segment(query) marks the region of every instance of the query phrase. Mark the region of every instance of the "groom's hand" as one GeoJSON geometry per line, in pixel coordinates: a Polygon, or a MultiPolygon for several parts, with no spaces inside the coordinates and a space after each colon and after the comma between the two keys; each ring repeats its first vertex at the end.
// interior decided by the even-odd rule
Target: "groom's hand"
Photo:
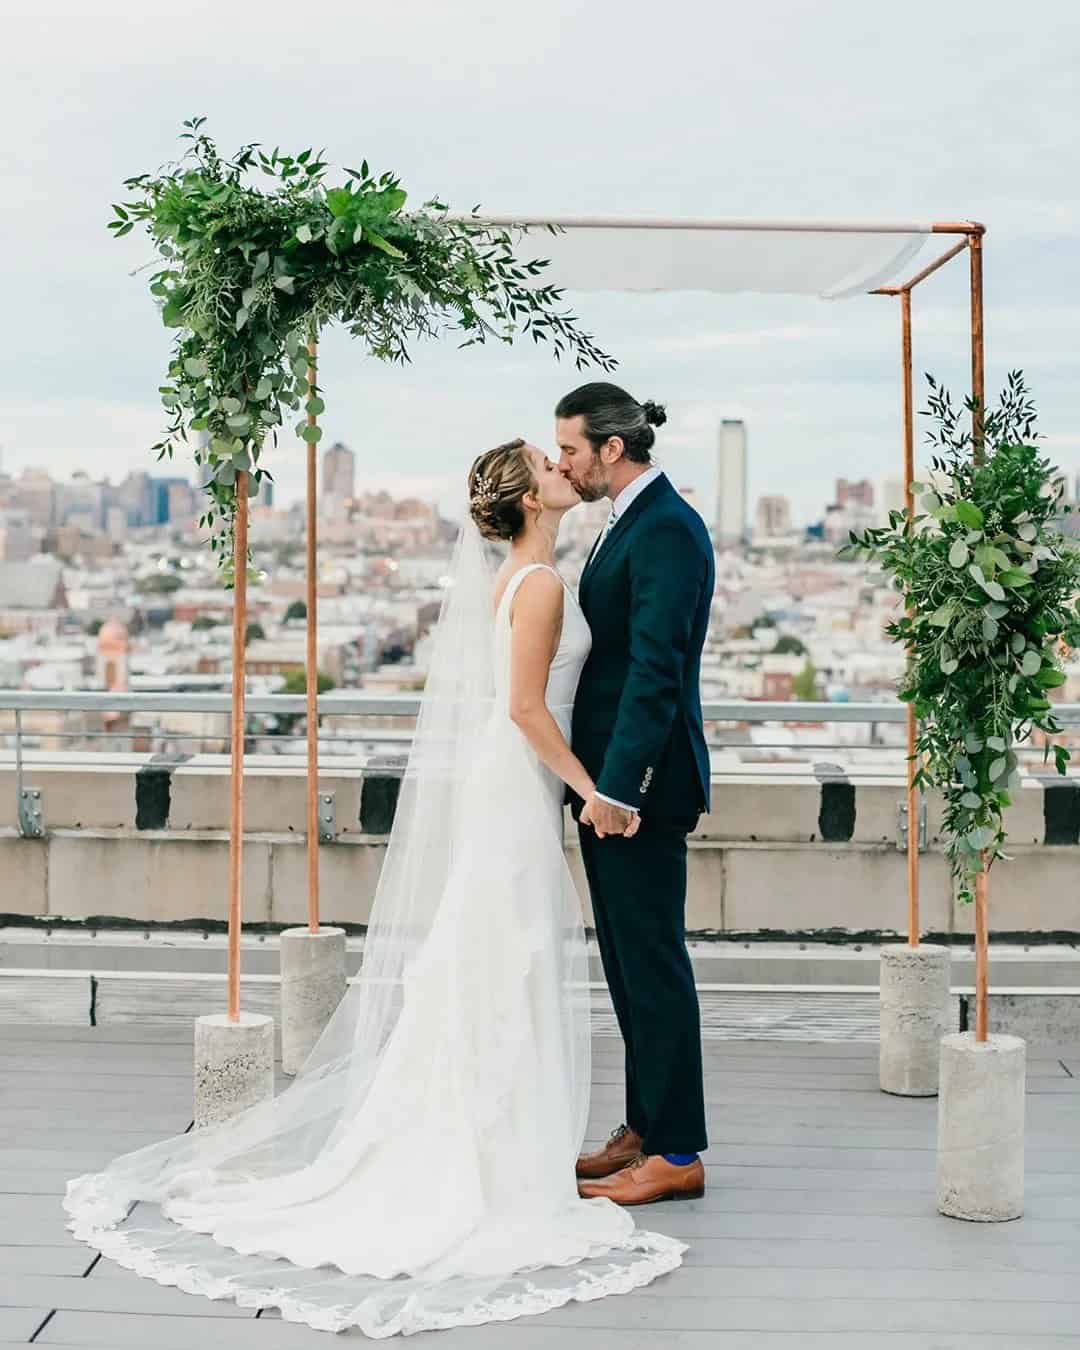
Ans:
{"type": "Polygon", "coordinates": [[[581,814],[581,821],[594,829],[598,838],[603,838],[608,835],[625,835],[629,837],[636,833],[640,820],[638,814],[624,809],[602,799],[594,793],[590,796],[581,814]]]}

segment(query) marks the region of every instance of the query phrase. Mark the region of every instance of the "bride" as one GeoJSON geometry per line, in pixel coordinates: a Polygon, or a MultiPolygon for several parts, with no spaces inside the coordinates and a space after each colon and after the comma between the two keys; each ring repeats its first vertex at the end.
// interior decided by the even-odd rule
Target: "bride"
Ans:
{"type": "Polygon", "coordinates": [[[588,972],[580,904],[562,852],[564,784],[587,800],[594,786],[568,744],[571,708],[591,639],[584,617],[553,566],[558,525],[578,495],[544,453],[518,439],[479,456],[468,475],[470,517],[459,539],[406,776],[367,934],[362,968],[294,1082],[270,1103],[118,1158],[103,1171],[69,1180],[64,1202],[73,1234],[142,1276],[247,1307],[277,1307],[287,1319],[334,1331],[355,1326],[371,1337],[504,1320],[635,1288],[678,1266],[685,1246],[674,1239],[638,1230],[629,1214],[606,1199],[579,1199],[574,1165],[586,1132],[591,1071],[588,972]],[[492,578],[481,538],[509,542],[508,557],[492,578]]]}

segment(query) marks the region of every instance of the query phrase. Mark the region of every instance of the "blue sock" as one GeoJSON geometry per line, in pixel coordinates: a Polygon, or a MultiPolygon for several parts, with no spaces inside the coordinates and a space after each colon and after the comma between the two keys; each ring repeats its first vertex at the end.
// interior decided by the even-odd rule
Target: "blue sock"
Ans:
{"type": "Polygon", "coordinates": [[[666,1153],[662,1155],[666,1161],[676,1166],[686,1166],[699,1159],[699,1155],[696,1153],[666,1153]]]}

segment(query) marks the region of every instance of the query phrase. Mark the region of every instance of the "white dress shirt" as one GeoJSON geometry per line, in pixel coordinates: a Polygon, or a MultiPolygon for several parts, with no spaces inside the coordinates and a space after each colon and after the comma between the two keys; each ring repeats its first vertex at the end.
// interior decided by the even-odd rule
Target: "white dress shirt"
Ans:
{"type": "MultiPolygon", "coordinates": [[[[623,488],[612,502],[611,516],[592,554],[592,559],[600,552],[609,534],[619,519],[642,492],[664,474],[661,466],[653,465],[623,488]]],[[[596,796],[602,800],[636,814],[640,808],[618,801],[597,791],[596,796]]]]}

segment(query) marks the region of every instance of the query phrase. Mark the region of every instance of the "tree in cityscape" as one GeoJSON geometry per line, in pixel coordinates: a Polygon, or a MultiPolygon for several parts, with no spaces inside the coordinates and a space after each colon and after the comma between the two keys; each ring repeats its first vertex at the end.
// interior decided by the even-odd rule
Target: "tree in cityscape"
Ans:
{"type": "Polygon", "coordinates": [[[245,631],[245,646],[256,640],[265,640],[266,634],[261,624],[257,621],[248,624],[245,631]]]}
{"type": "Polygon", "coordinates": [[[218,627],[218,620],[208,615],[198,615],[192,622],[191,626],[193,631],[206,631],[218,627]]]}
{"type": "Polygon", "coordinates": [[[138,580],[136,584],[136,589],[140,594],[149,595],[166,595],[173,594],[183,586],[181,578],[171,573],[159,573],[155,572],[138,580]]]}
{"type": "MultiPolygon", "coordinates": [[[[307,690],[307,675],[305,670],[295,670],[287,673],[284,678],[284,684],[281,692],[294,695],[304,694],[307,690]]],[[[336,688],[335,680],[320,670],[317,674],[317,692],[320,694],[336,688]]]]}
{"type": "Polygon", "coordinates": [[[787,655],[804,655],[807,650],[805,645],[797,636],[789,634],[783,634],[772,649],[772,654],[787,655]]]}
{"type": "Polygon", "coordinates": [[[798,701],[805,702],[819,701],[819,695],[817,685],[817,671],[812,661],[807,659],[806,663],[801,671],[794,677],[792,687],[794,696],[798,701]]]}
{"type": "Polygon", "coordinates": [[[874,559],[892,580],[908,612],[889,624],[887,632],[911,654],[898,696],[913,705],[919,723],[917,784],[938,790],[945,799],[944,835],[962,898],[970,901],[975,878],[1005,856],[1004,812],[1020,785],[1018,753],[1037,730],[1045,737],[1044,759],[1053,754],[1058,773],[1065,774],[1070,752],[1053,740],[1062,729],[1048,694],[1066,682],[1060,658],[1080,642],[1080,555],[1059,529],[1061,478],[1036,445],[1035,410],[1021,372],[1012,372],[997,407],[985,413],[985,447],[977,454],[947,391],[930,378],[929,412],[936,424],[928,436],[935,449],[932,484],[913,484],[920,505],[916,515],[892,511],[888,526],[853,535],[846,553],[874,559]]]}
{"type": "Polygon", "coordinates": [[[307,608],[306,604],[303,600],[297,599],[290,603],[285,613],[284,620],[287,623],[293,620],[298,620],[302,621],[306,620],[307,614],[307,608]]]}
{"type": "Polygon", "coordinates": [[[614,362],[561,306],[562,292],[541,280],[547,260],[518,258],[513,233],[473,217],[456,220],[437,198],[406,211],[407,194],[393,174],[346,168],[346,182],[328,187],[323,152],[267,153],[253,142],[224,159],[198,116],[184,123],[185,154],[156,175],[142,174],[124,180],[129,198],[115,206],[109,228],[117,238],[144,225],[161,260],[148,279],[166,326],[176,332],[168,374],[159,391],[170,422],[164,439],[154,446],[159,459],[189,446],[212,499],[201,519],[228,580],[231,576],[237,473],[251,474],[250,491],[258,492],[264,442],[276,440],[289,414],[307,414],[295,427],[300,439],[316,444],[323,434],[314,419],[325,410],[315,374],[317,338],[324,327],[338,321],[378,360],[405,363],[413,340],[456,329],[467,346],[526,334],[583,365],[612,369],[614,362]],[[262,191],[247,180],[255,172],[274,180],[271,192],[262,191]]]}

